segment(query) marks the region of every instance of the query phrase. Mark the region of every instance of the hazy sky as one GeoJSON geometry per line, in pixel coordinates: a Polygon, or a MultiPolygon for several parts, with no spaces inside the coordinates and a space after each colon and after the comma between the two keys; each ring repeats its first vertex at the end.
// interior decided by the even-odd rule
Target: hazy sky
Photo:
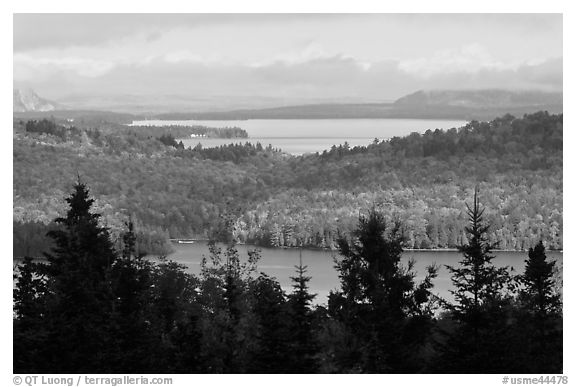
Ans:
{"type": "Polygon", "coordinates": [[[184,15],[166,14],[16,14],[14,18],[14,82],[16,87],[31,87],[47,98],[60,99],[68,96],[145,95],[183,95],[196,98],[209,97],[237,98],[252,97],[297,99],[390,100],[422,88],[521,88],[562,91],[562,16],[558,14],[211,14],[184,15]]]}

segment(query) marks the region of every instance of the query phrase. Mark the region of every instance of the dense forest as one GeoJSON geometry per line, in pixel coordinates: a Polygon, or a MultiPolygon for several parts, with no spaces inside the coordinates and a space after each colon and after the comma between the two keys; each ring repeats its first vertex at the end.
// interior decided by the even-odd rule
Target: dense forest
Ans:
{"type": "MultiPolygon", "coordinates": [[[[46,252],[44,260],[25,259],[15,272],[13,337],[14,373],[422,373],[529,373],[562,375],[562,294],[556,291],[555,264],[547,259],[545,246],[540,242],[529,248],[523,271],[515,276],[507,267],[497,268],[492,264],[494,244],[488,238],[490,226],[476,188],[466,202],[465,243],[459,246],[462,259],[450,269],[454,303],[435,297],[433,290],[438,268],[431,265],[422,281],[417,283],[412,261],[405,265],[399,261],[405,244],[404,225],[373,208],[358,217],[350,233],[340,235],[336,242],[339,255],[335,264],[342,286],[330,293],[327,305],[312,307],[315,296],[309,292],[305,265],[301,262],[295,269],[292,290],[282,289],[276,279],[258,272],[259,251],[253,251],[240,258],[232,237],[233,222],[226,222],[221,237],[210,241],[210,256],[204,258],[199,276],[186,273],[181,265],[164,259],[157,262],[145,259],[138,252],[134,223],[125,223],[117,249],[86,185],[79,180],[66,200],[62,216],[53,220],[49,235],[54,247],[46,252]]],[[[567,376],[553,376],[555,384],[567,384],[567,376]]]]}
{"type": "Polygon", "coordinates": [[[150,136],[158,136],[159,132],[165,135],[170,135],[177,138],[201,137],[212,138],[248,138],[248,133],[243,129],[236,127],[217,128],[202,126],[171,125],[159,127],[157,126],[132,125],[128,126],[123,126],[122,129],[143,135],[150,136]]]}
{"type": "Polygon", "coordinates": [[[73,119],[56,119],[52,117],[38,120],[30,120],[24,121],[20,119],[14,119],[14,130],[30,133],[45,133],[55,135],[64,139],[71,134],[83,129],[96,129],[102,134],[111,134],[126,133],[130,135],[149,138],[154,137],[169,136],[177,138],[202,137],[211,138],[248,138],[248,133],[243,129],[236,127],[231,127],[219,128],[196,125],[191,126],[187,125],[174,125],[160,126],[123,124],[110,122],[94,123],[91,121],[78,123],[73,119]]]}
{"type": "Polygon", "coordinates": [[[471,195],[471,187],[479,186],[487,209],[484,215],[492,226],[486,237],[501,249],[527,250],[542,239],[547,249],[563,249],[562,192],[562,116],[539,112],[518,118],[508,115],[486,122],[473,121],[460,128],[429,131],[383,141],[376,139],[368,146],[353,148],[344,143],[322,153],[292,156],[264,144],[240,144],[209,148],[184,149],[175,139],[174,128],[162,129],[153,135],[149,126],[144,133],[126,129],[116,131],[102,127],[79,127],[46,121],[14,121],[14,254],[38,256],[52,243],[39,230],[49,231],[53,219],[63,214],[66,208],[60,200],[71,187],[71,176],[79,175],[90,183],[97,200],[95,207],[104,219],[114,240],[119,243],[124,224],[130,217],[138,231],[141,253],[166,254],[169,248],[167,238],[208,238],[223,217],[232,219],[235,242],[278,247],[312,246],[336,249],[339,233],[350,233],[357,223],[358,209],[375,207],[386,216],[397,219],[402,223],[407,248],[455,248],[468,242],[465,230],[465,202],[471,195]]]}

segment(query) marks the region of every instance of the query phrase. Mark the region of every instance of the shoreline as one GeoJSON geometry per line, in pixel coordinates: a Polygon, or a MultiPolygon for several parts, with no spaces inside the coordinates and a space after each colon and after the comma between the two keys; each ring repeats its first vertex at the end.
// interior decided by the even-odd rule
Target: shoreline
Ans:
{"type": "MultiPolygon", "coordinates": [[[[249,245],[257,248],[276,249],[298,249],[309,250],[332,251],[336,252],[339,250],[335,249],[325,248],[313,246],[265,246],[249,243],[237,243],[234,245],[242,246],[249,245]]],[[[447,248],[425,249],[412,249],[404,248],[403,252],[459,252],[459,249],[455,248],[447,248]]],[[[180,239],[169,239],[170,242],[176,245],[185,244],[192,244],[196,242],[208,242],[210,239],[203,239],[184,238],[180,239]],[[179,243],[179,241],[190,241],[193,243],[179,243]]],[[[523,253],[527,253],[528,250],[497,249],[496,249],[491,251],[496,253],[501,252],[508,252],[512,253],[516,252],[523,253]]],[[[558,250],[554,249],[547,249],[546,252],[563,253],[563,249],[558,250]]]]}

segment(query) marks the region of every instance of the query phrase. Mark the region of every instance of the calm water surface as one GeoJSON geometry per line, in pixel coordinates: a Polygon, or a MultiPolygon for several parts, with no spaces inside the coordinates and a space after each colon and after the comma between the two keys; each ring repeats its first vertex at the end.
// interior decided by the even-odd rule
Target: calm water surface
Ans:
{"type": "MultiPolygon", "coordinates": [[[[307,275],[312,277],[309,285],[311,292],[318,294],[314,302],[320,304],[325,304],[330,291],[339,288],[340,282],[334,266],[334,258],[338,256],[337,252],[333,251],[310,249],[302,249],[303,264],[308,267],[307,275]]],[[[292,284],[290,277],[295,275],[295,267],[299,262],[299,249],[265,248],[247,245],[237,245],[242,263],[247,260],[247,251],[257,248],[261,251],[261,258],[257,267],[258,272],[263,272],[277,279],[285,291],[290,292],[292,284]]],[[[423,279],[427,265],[435,264],[439,266],[439,275],[433,282],[435,286],[433,292],[448,300],[453,300],[449,290],[453,289],[449,273],[444,265],[456,266],[462,258],[460,253],[453,251],[406,251],[401,259],[405,265],[410,258],[414,259],[417,282],[423,279]]],[[[200,274],[200,265],[203,255],[208,258],[209,254],[207,242],[198,241],[191,244],[181,244],[174,242],[173,246],[175,250],[168,258],[185,266],[187,272],[194,274],[200,274]]],[[[496,257],[493,261],[497,267],[508,266],[513,268],[515,274],[523,273],[527,252],[495,252],[496,257]]],[[[563,259],[563,252],[547,251],[546,254],[549,260],[555,260],[561,263],[563,259]]],[[[21,259],[13,259],[14,269],[17,264],[21,263],[21,259]]]]}
{"type": "Polygon", "coordinates": [[[238,121],[196,120],[154,120],[134,121],[133,125],[165,126],[170,125],[199,125],[211,127],[239,127],[247,131],[250,139],[183,139],[185,146],[195,147],[199,142],[204,147],[214,147],[230,143],[259,142],[264,146],[270,145],[292,154],[301,154],[311,152],[320,152],[334,145],[339,145],[348,142],[350,146],[367,145],[377,138],[382,140],[396,136],[403,136],[415,132],[423,133],[429,129],[448,129],[465,125],[466,121],[448,120],[404,119],[282,119],[273,120],[255,119],[238,121]]]}
{"type": "MultiPolygon", "coordinates": [[[[303,264],[308,266],[308,275],[312,277],[309,283],[311,291],[318,294],[315,301],[320,304],[326,303],[329,291],[339,288],[339,281],[337,273],[334,267],[334,258],[338,252],[304,249],[302,252],[303,264]]],[[[434,281],[434,292],[447,299],[453,299],[448,291],[452,289],[449,273],[443,265],[451,265],[456,266],[463,257],[460,253],[453,251],[408,251],[403,254],[403,262],[407,263],[410,258],[415,259],[415,270],[417,274],[417,281],[423,279],[426,267],[434,263],[440,266],[438,277],[434,281]]],[[[258,270],[276,278],[286,292],[291,290],[290,276],[294,276],[295,272],[294,267],[299,261],[299,249],[260,248],[262,257],[258,265],[258,270]]],[[[185,265],[190,273],[198,274],[200,270],[200,263],[203,256],[209,257],[207,242],[196,242],[192,244],[182,244],[174,243],[175,252],[168,256],[168,258],[185,265]]],[[[496,257],[493,261],[496,266],[511,266],[517,275],[524,271],[524,262],[527,258],[527,252],[495,252],[496,257]]],[[[238,248],[242,262],[247,259],[246,251],[257,247],[241,244],[238,248]]],[[[562,261],[562,252],[547,251],[547,258],[562,261]]]]}

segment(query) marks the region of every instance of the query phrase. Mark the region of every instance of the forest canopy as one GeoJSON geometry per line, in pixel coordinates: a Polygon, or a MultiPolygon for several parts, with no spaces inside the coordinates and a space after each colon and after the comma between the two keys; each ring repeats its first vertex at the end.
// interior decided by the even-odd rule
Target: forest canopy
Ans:
{"type": "Polygon", "coordinates": [[[118,235],[126,219],[133,218],[147,252],[167,252],[167,238],[206,238],[222,215],[234,218],[234,236],[237,241],[267,246],[307,246],[335,248],[338,232],[350,232],[357,219],[357,209],[375,206],[387,216],[400,219],[404,224],[408,248],[455,248],[465,242],[465,201],[471,194],[471,186],[480,185],[487,208],[485,217],[493,225],[487,237],[501,249],[526,250],[542,240],[548,249],[563,249],[562,192],[562,116],[539,112],[518,118],[508,115],[486,122],[473,121],[460,128],[430,130],[384,141],[376,139],[369,146],[353,147],[343,144],[321,153],[293,157],[264,144],[236,144],[212,148],[183,149],[168,128],[154,136],[140,135],[133,130],[113,130],[96,127],[87,128],[40,121],[14,122],[14,204],[14,255],[37,255],[48,242],[37,236],[42,227],[49,228],[51,221],[65,210],[59,199],[71,188],[71,176],[81,175],[90,184],[98,200],[95,204],[114,235],[118,235]]]}
{"type": "MultiPolygon", "coordinates": [[[[66,214],[53,220],[58,227],[47,234],[54,244],[41,261],[26,257],[15,271],[13,327],[14,373],[436,373],[543,373],[559,375],[564,371],[562,353],[562,302],[554,284],[554,261],[548,261],[542,242],[529,250],[524,272],[516,276],[506,267],[495,268],[483,207],[479,204],[477,188],[467,209],[466,243],[458,246],[464,258],[450,269],[455,302],[447,302],[433,293],[438,267],[429,266],[423,279],[417,282],[413,262],[404,265],[400,260],[403,249],[402,223],[388,221],[382,213],[372,208],[359,217],[351,233],[339,236],[336,265],[341,285],[331,292],[326,306],[313,306],[305,266],[301,261],[295,268],[291,293],[281,287],[276,279],[258,271],[259,251],[248,251],[248,257],[240,257],[232,238],[223,246],[210,240],[210,256],[202,258],[200,275],[188,274],[182,265],[165,259],[149,260],[136,252],[135,226],[128,221],[121,235],[121,245],[115,249],[109,229],[100,224],[88,186],[79,180],[66,200],[66,214]]],[[[565,376],[554,376],[554,384],[566,384],[565,376]]]]}

